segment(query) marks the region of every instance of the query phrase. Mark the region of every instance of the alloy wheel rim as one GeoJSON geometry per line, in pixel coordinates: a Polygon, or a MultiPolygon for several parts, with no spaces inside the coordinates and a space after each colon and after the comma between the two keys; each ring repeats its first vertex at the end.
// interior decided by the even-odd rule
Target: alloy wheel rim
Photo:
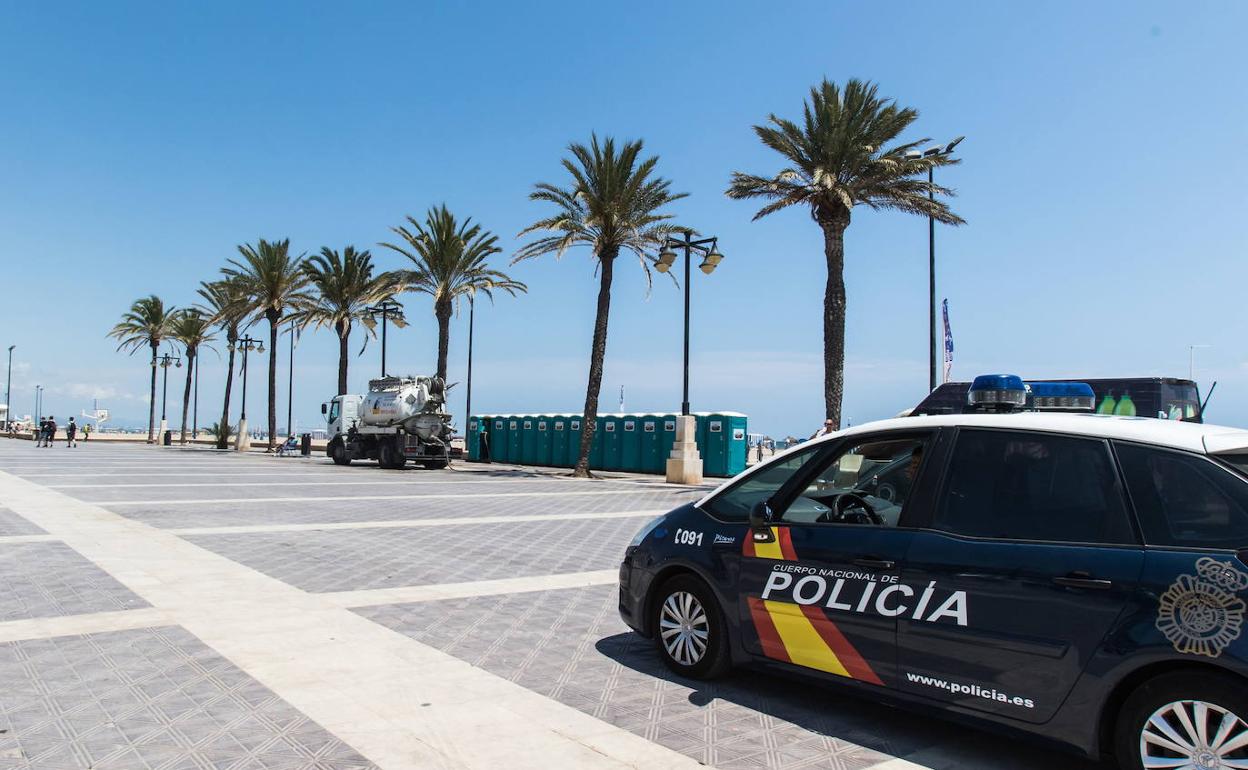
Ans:
{"type": "Polygon", "coordinates": [[[1215,770],[1238,768],[1248,769],[1248,724],[1233,712],[1216,704],[1198,700],[1185,700],[1168,703],[1156,710],[1145,723],[1140,734],[1140,754],[1143,767],[1149,770],[1215,770]]]}
{"type": "Polygon", "coordinates": [[[701,603],[693,594],[683,591],[678,591],[669,595],[663,604],[660,616],[660,633],[663,645],[669,656],[681,665],[692,666],[699,662],[706,653],[709,637],[709,619],[701,603]]]}

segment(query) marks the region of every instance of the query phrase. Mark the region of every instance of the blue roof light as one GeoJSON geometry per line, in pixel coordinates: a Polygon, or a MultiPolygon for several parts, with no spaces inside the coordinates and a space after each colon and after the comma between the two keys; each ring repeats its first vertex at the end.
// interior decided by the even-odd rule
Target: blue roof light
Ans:
{"type": "Polygon", "coordinates": [[[1033,408],[1039,411],[1093,411],[1095,404],[1095,395],[1091,386],[1086,383],[1070,382],[1037,382],[1030,384],[1033,408]]]}
{"type": "Polygon", "coordinates": [[[990,374],[975,377],[968,392],[968,404],[973,407],[1000,410],[1008,410],[1022,408],[1026,403],[1028,390],[1021,378],[1016,375],[1000,374],[990,374]]]}

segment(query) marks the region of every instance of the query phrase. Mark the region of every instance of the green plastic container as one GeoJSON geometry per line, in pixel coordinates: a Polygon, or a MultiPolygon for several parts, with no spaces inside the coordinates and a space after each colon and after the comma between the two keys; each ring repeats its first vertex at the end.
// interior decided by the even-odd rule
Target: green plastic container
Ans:
{"type": "Polygon", "coordinates": [[[1129,391],[1126,391],[1113,410],[1115,415],[1126,416],[1136,416],[1137,412],[1134,402],[1131,397],[1129,391]]]}

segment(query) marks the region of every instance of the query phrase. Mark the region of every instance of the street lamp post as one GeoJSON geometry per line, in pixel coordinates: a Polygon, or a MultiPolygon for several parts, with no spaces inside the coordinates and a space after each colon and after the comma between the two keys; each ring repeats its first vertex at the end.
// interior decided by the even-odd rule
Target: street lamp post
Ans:
{"type": "Polygon", "coordinates": [[[387,323],[389,319],[399,317],[403,305],[393,300],[387,299],[374,306],[366,308],[370,315],[375,316],[380,315],[382,323],[381,348],[381,370],[383,378],[387,376],[386,357],[386,343],[387,323]]]}
{"type": "Polygon", "coordinates": [[[193,367],[193,414],[192,439],[196,441],[198,437],[197,416],[198,392],[198,382],[199,360],[198,355],[190,361],[189,365],[193,367]]]}
{"type": "Polygon", "coordinates": [[[469,314],[469,328],[467,362],[466,394],[465,423],[472,418],[471,404],[472,388],[473,339],[474,329],[475,297],[475,292],[469,294],[470,313],[469,314]]]}
{"type": "Polygon", "coordinates": [[[1188,346],[1189,348],[1189,380],[1195,381],[1194,372],[1194,351],[1198,348],[1208,348],[1212,346],[1205,344],[1192,344],[1188,346]]]}
{"type": "Polygon", "coordinates": [[[294,354],[296,339],[296,326],[291,324],[289,331],[291,337],[289,369],[288,378],[288,412],[287,439],[293,434],[293,378],[294,354]]]}
{"type": "Polygon", "coordinates": [[[245,335],[235,340],[226,350],[240,350],[243,354],[241,369],[242,379],[242,393],[240,411],[240,418],[237,431],[235,447],[237,451],[248,451],[250,444],[246,419],[247,375],[248,371],[248,353],[253,350],[263,355],[265,349],[261,340],[245,335]]]}
{"type": "Polygon", "coordinates": [[[161,420],[157,440],[159,442],[163,442],[163,437],[167,429],[167,384],[168,368],[173,365],[180,369],[181,361],[179,357],[166,353],[153,360],[154,365],[158,362],[163,371],[162,398],[161,420]]]}
{"type": "Polygon", "coordinates": [[[684,273],[683,383],[681,416],[677,423],[676,440],[666,466],[666,478],[669,483],[696,484],[702,482],[702,462],[696,446],[696,422],[690,412],[689,391],[691,270],[692,256],[695,252],[703,256],[703,260],[699,267],[706,275],[711,274],[724,257],[718,250],[716,237],[694,240],[692,231],[685,230],[683,240],[669,237],[664,240],[660,253],[655,262],[655,269],[662,273],[668,273],[678,256],[675,250],[683,250],[685,259],[684,273]]]}
{"type": "Polygon", "coordinates": [[[8,366],[6,378],[6,406],[5,429],[9,430],[13,417],[13,409],[11,397],[11,378],[12,356],[15,345],[8,346],[8,366]]]}
{"type": "MultiPolygon", "coordinates": [[[[937,346],[936,303],[935,249],[934,243],[935,229],[934,216],[929,215],[929,386],[929,392],[937,388],[937,346]]],[[[955,147],[964,140],[965,136],[960,136],[943,146],[934,146],[922,152],[912,151],[907,154],[909,158],[943,156],[951,155],[955,147]]],[[[928,166],[929,183],[928,200],[934,202],[934,166],[928,166]]]]}
{"type": "Polygon", "coordinates": [[[36,395],[36,404],[35,408],[36,416],[36,428],[42,421],[42,394],[43,386],[37,384],[35,387],[36,395]]]}

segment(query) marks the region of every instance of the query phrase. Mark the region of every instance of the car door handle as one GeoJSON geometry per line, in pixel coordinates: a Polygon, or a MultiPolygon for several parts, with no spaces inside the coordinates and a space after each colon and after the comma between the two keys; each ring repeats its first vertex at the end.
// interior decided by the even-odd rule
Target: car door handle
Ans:
{"type": "Polygon", "coordinates": [[[889,570],[895,567],[894,561],[868,557],[864,557],[853,560],[853,565],[870,569],[889,570]]]}
{"type": "Polygon", "coordinates": [[[1054,584],[1065,587],[1104,590],[1112,588],[1114,583],[1110,580],[1093,578],[1090,573],[1082,571],[1075,571],[1063,576],[1058,576],[1051,579],[1054,584]]]}

